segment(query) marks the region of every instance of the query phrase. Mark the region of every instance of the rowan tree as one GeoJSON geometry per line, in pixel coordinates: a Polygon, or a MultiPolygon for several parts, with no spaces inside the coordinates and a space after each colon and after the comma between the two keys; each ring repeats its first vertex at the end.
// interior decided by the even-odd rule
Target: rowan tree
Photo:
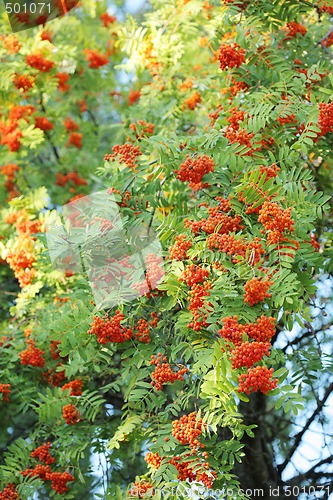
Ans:
{"type": "Polygon", "coordinates": [[[114,16],[105,3],[85,2],[66,16],[36,28],[12,34],[7,23],[0,45],[2,106],[0,111],[2,204],[1,233],[2,321],[1,359],[1,444],[3,455],[1,498],[91,498],[189,498],[194,488],[199,498],[226,498],[247,499],[254,489],[262,489],[264,499],[277,487],[282,498],[330,498],[333,456],[327,405],[331,400],[332,275],[332,171],[333,103],[331,2],[211,0],[153,0],[142,21],[114,16]],[[318,432],[322,444],[315,458],[298,462],[310,431],[318,432]],[[61,212],[69,217],[50,248],[50,227],[61,212]],[[143,269],[135,267],[127,245],[140,249],[143,269]],[[97,474],[93,467],[97,453],[103,464],[97,474]],[[122,288],[113,287],[115,277],[124,284],[122,288]],[[66,248],[61,267],[56,260],[66,248]]]}

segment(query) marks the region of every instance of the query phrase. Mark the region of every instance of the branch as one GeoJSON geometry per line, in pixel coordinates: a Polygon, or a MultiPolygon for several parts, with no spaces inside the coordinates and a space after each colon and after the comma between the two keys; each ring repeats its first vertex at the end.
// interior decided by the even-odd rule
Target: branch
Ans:
{"type": "MultiPolygon", "coordinates": [[[[315,419],[317,415],[321,412],[328,398],[333,391],[333,383],[331,383],[327,389],[324,396],[322,400],[319,400],[316,409],[308,420],[303,428],[295,437],[293,445],[289,451],[283,463],[278,466],[278,469],[281,474],[288,464],[291,458],[296,451],[304,435],[307,431],[315,419]]],[[[319,462],[314,468],[318,467],[321,463],[319,462]]],[[[333,460],[333,455],[332,458],[333,460]]]]}
{"type": "Polygon", "coordinates": [[[292,477],[292,482],[295,482],[295,484],[300,484],[300,480],[301,481],[305,479],[313,479],[317,478],[320,479],[324,477],[332,477],[333,473],[329,472],[325,473],[324,471],[316,472],[314,470],[323,465],[329,464],[333,462],[333,455],[330,455],[330,456],[322,460],[315,465],[307,471],[298,475],[293,478],[292,477]]]}

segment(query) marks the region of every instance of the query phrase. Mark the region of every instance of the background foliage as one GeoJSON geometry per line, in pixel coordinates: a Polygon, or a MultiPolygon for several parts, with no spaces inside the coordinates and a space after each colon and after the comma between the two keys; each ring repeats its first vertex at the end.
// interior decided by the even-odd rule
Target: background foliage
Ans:
{"type": "Polygon", "coordinates": [[[42,27],[11,35],[4,14],[0,49],[1,131],[1,359],[2,498],[132,498],[188,498],[190,485],[195,486],[201,499],[230,487],[236,499],[251,498],[245,491],[261,487],[267,497],[271,488],[295,486],[292,498],[311,498],[308,487],[316,487],[320,499],[330,495],[333,456],[327,405],[331,401],[332,271],[332,143],[333,119],[331,3],[288,0],[255,1],[154,0],[142,20],[109,11],[105,2],[85,2],[73,12],[42,27]],[[68,202],[106,188],[115,196],[125,229],[130,235],[142,222],[157,233],[163,247],[163,264],[153,255],[147,261],[146,294],[109,311],[98,311],[85,276],[52,268],[46,245],[45,226],[52,213],[68,202]],[[312,463],[300,457],[313,431],[321,445],[312,463]],[[33,451],[50,442],[43,456],[33,451]],[[102,466],[93,472],[98,458],[102,466]]]}

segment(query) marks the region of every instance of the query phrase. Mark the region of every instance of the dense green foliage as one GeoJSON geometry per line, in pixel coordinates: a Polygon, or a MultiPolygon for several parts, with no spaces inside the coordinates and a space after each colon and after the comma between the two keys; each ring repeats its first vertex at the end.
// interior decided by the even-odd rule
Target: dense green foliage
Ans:
{"type": "Polygon", "coordinates": [[[318,317],[328,299],[320,285],[332,272],[332,182],[333,92],[330,3],[289,0],[254,1],[155,0],[141,23],[130,17],[123,21],[105,16],[105,3],[87,2],[64,17],[39,28],[2,36],[0,48],[1,134],[1,298],[1,446],[3,453],[2,497],[29,499],[37,490],[40,498],[141,498],[151,496],[155,498],[189,498],[189,484],[196,484],[202,498],[209,489],[224,499],[223,488],[229,488],[237,499],[252,498],[242,490],[261,487],[268,498],[269,489],[290,484],[300,487],[326,485],[333,472],[326,467],[333,459],[328,441],[316,465],[288,480],[282,475],[308,428],[318,417],[324,433],[328,419],[323,410],[333,390],[331,376],[331,317],[318,317]],[[108,289],[108,300],[118,305],[106,310],[96,302],[86,265],[81,273],[54,265],[48,251],[46,230],[59,207],[71,202],[77,213],[68,239],[75,249],[72,257],[94,266],[95,248],[109,256],[105,233],[109,235],[114,254],[96,281],[108,286],[110,275],[132,270],[114,237],[114,213],[109,221],[106,206],[88,197],[87,210],[79,214],[86,195],[98,192],[110,196],[125,235],[132,244],[138,231],[147,231],[147,244],[157,236],[162,248],[162,258],[155,249],[142,253],[147,271],[130,290],[142,290],[134,300],[127,300],[129,290],[108,289]],[[30,454],[47,442],[54,461],[30,454]],[[295,419],[305,419],[303,434],[296,435],[295,419]],[[265,456],[257,443],[263,438],[269,449],[265,456]],[[96,474],[96,454],[103,458],[103,467],[96,474]],[[81,245],[82,227],[87,237],[81,245]],[[295,441],[286,444],[291,433],[295,441]]]}

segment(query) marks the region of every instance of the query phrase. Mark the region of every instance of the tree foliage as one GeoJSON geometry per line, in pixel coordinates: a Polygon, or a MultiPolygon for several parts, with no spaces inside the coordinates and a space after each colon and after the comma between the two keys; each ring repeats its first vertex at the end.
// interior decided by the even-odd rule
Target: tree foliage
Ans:
{"type": "Polygon", "coordinates": [[[37,491],[40,498],[190,498],[189,488],[196,486],[199,497],[215,493],[225,499],[224,487],[237,499],[251,498],[245,489],[262,488],[267,498],[271,489],[297,486],[296,499],[312,485],[329,497],[333,455],[326,435],[327,417],[325,406],[331,397],[331,313],[326,292],[332,271],[332,163],[333,103],[331,3],[288,0],[263,1],[154,0],[141,23],[129,16],[123,22],[106,13],[106,4],[87,2],[68,15],[41,27],[2,36],[0,45],[2,217],[0,225],[1,287],[1,444],[3,455],[1,498],[31,498],[37,491]],[[47,238],[49,224],[67,202],[77,211],[72,236],[57,243],[74,247],[74,260],[89,262],[108,254],[107,233],[117,262],[109,258],[106,274],[98,274],[98,283],[107,284],[111,273],[127,273],[131,266],[113,232],[118,214],[123,233],[132,243],[143,226],[146,231],[143,280],[120,291],[108,288],[108,299],[115,307],[99,308],[85,265],[78,273],[70,260],[66,269],[52,265],[47,238]],[[320,423],[325,446],[318,460],[303,471],[292,471],[292,461],[312,423],[320,423]],[[116,210],[108,219],[106,204],[84,196],[102,191],[116,210]],[[92,470],[97,455],[106,462],[98,474],[92,470]],[[149,244],[156,238],[161,243],[162,257],[149,244]],[[78,212],[85,198],[89,204],[84,216],[78,212]],[[79,241],[82,228],[86,239],[82,248],[79,241]],[[134,289],[137,293],[135,300],[127,298],[134,289]]]}

